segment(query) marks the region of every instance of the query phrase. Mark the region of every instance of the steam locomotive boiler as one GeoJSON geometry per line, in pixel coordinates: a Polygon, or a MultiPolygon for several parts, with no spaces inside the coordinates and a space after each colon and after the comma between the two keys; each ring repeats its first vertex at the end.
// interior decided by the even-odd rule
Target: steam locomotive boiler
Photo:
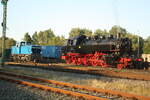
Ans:
{"type": "Polygon", "coordinates": [[[65,45],[65,46],[62,47],[62,59],[64,59],[68,64],[72,63],[78,65],[82,65],[89,66],[89,65],[93,66],[97,66],[108,67],[117,66],[118,69],[121,69],[130,65],[131,65],[132,60],[130,57],[132,50],[131,46],[132,48],[131,40],[128,38],[119,38],[115,37],[112,35],[105,37],[107,36],[99,36],[89,37],[84,35],[80,35],[68,39],[65,45]]]}

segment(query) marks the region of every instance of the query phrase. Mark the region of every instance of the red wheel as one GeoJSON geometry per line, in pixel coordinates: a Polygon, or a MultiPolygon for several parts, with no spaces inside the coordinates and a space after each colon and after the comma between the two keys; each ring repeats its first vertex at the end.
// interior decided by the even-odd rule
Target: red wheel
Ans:
{"type": "Polygon", "coordinates": [[[92,66],[96,67],[97,65],[98,67],[98,63],[95,59],[93,62],[92,60],[92,66]]]}
{"type": "Polygon", "coordinates": [[[87,59],[86,57],[82,59],[82,62],[84,66],[88,66],[88,59],[87,61],[88,57],[87,59]]]}
{"type": "Polygon", "coordinates": [[[66,63],[69,64],[71,64],[71,61],[69,57],[67,60],[66,58],[66,63]]]}
{"type": "Polygon", "coordinates": [[[76,64],[77,65],[81,65],[81,61],[77,61],[76,64]]]}
{"type": "Polygon", "coordinates": [[[119,70],[123,69],[124,67],[124,65],[122,64],[118,64],[117,67],[119,70]]]}
{"type": "Polygon", "coordinates": [[[83,65],[85,66],[89,66],[88,65],[87,61],[83,61],[83,65]]]}
{"type": "Polygon", "coordinates": [[[101,63],[102,67],[107,67],[107,63],[106,65],[105,61],[104,61],[101,63]]]}
{"type": "Polygon", "coordinates": [[[72,57],[71,60],[73,64],[77,65],[77,59],[74,57],[72,57]]]}

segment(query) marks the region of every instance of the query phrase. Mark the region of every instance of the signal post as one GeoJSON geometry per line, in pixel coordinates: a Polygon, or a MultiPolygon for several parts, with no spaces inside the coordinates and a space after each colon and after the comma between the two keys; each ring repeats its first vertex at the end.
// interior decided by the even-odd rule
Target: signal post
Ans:
{"type": "Polygon", "coordinates": [[[7,25],[6,27],[7,19],[7,4],[8,0],[2,0],[1,2],[3,6],[3,16],[2,29],[2,51],[1,64],[0,62],[1,67],[4,67],[5,58],[5,54],[3,53],[5,53],[5,49],[6,43],[5,45],[6,33],[6,29],[7,25]]]}

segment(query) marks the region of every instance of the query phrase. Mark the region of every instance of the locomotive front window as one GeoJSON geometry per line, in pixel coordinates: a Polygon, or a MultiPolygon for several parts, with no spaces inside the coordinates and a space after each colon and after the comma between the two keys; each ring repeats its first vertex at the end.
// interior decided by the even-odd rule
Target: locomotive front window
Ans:
{"type": "Polygon", "coordinates": [[[25,42],[21,42],[21,46],[24,46],[25,44],[25,42]]]}
{"type": "Polygon", "coordinates": [[[73,46],[73,40],[71,40],[69,39],[67,44],[71,46],[72,44],[73,46]]]}
{"type": "Polygon", "coordinates": [[[31,42],[28,42],[25,44],[30,45],[31,45],[31,42]]]}

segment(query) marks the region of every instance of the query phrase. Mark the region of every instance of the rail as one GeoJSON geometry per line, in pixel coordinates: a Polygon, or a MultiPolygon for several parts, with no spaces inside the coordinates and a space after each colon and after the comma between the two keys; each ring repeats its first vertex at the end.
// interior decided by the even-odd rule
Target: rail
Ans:
{"type": "MultiPolygon", "coordinates": [[[[84,90],[92,92],[101,93],[105,94],[106,95],[112,95],[124,98],[127,98],[135,100],[150,100],[150,98],[148,97],[140,96],[126,93],[122,92],[115,91],[109,90],[99,89],[85,86],[77,85],[69,83],[60,82],[52,80],[49,80],[41,78],[37,78],[29,76],[21,75],[16,74],[8,72],[4,72],[0,71],[0,75],[5,75],[13,77],[21,78],[22,79],[26,79],[30,80],[43,82],[57,85],[65,87],[67,87],[71,88],[84,90]]],[[[67,95],[70,95],[70,93],[66,92],[59,92],[62,93],[67,93],[67,95]]],[[[76,96],[77,97],[83,97],[81,98],[85,97],[82,95],[78,96],[80,95],[76,96]]],[[[14,81],[17,83],[22,83],[19,81],[14,81]]],[[[23,84],[25,85],[27,84],[25,83],[27,82],[23,82],[24,83],[26,84],[23,84]]],[[[47,90],[46,87],[45,89],[47,90]]],[[[52,89],[47,89],[50,90],[52,89]]],[[[74,96],[76,95],[71,95],[74,96]]],[[[83,98],[86,99],[88,98],[83,98]]],[[[55,92],[54,90],[53,92],[55,92]]],[[[98,100],[97,98],[96,100],[98,100]]]]}
{"type": "Polygon", "coordinates": [[[150,81],[150,77],[147,75],[139,74],[135,73],[123,72],[118,72],[106,70],[98,69],[89,68],[83,67],[85,68],[81,67],[83,68],[76,67],[72,67],[58,66],[59,65],[55,66],[46,64],[37,64],[29,63],[25,64],[17,63],[10,62],[6,64],[10,65],[21,66],[26,67],[41,68],[41,69],[52,70],[58,71],[69,72],[77,73],[86,74],[96,75],[105,76],[112,77],[123,78],[128,79],[139,80],[150,81]]]}

